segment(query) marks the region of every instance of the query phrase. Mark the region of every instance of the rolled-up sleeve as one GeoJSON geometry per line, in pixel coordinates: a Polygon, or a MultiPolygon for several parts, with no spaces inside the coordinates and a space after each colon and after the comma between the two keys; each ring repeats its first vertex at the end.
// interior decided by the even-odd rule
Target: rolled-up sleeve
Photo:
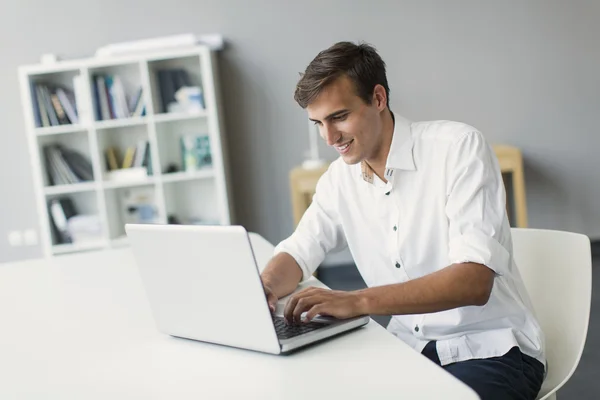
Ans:
{"type": "Polygon", "coordinates": [[[504,274],[509,267],[510,257],[508,250],[501,244],[500,240],[506,217],[506,196],[501,173],[493,151],[479,131],[465,132],[450,148],[447,158],[446,172],[447,180],[446,192],[447,194],[446,209],[449,225],[449,258],[451,264],[457,263],[472,262],[485,265],[499,275],[504,274]]]}
{"type": "Polygon", "coordinates": [[[284,252],[290,254],[296,261],[302,270],[303,274],[303,281],[309,278],[322,262],[328,252],[340,250],[348,245],[347,244],[334,202],[338,199],[333,170],[335,162],[318,181],[315,194],[309,207],[301,219],[296,229],[291,236],[277,245],[275,249],[275,254],[284,252]]]}

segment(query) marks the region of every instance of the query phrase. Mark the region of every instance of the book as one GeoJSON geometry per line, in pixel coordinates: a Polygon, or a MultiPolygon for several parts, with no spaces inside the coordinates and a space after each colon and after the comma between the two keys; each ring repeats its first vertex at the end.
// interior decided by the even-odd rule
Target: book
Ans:
{"type": "Polygon", "coordinates": [[[105,119],[113,119],[118,118],[115,108],[115,103],[113,98],[111,94],[111,89],[113,85],[113,77],[109,75],[103,77],[104,81],[104,90],[106,97],[108,108],[109,114],[109,118],[105,119]]]}
{"type": "Polygon", "coordinates": [[[56,241],[58,244],[67,243],[71,243],[72,239],[68,230],[68,220],[78,214],[72,201],[69,197],[59,197],[61,198],[52,199],[49,203],[49,212],[54,231],[56,235],[56,241]]]}
{"type": "MultiPolygon", "coordinates": [[[[95,114],[96,120],[102,120],[102,109],[101,105],[102,99],[101,101],[100,95],[99,82],[97,77],[94,77],[92,87],[93,87],[94,107],[95,114]]],[[[84,93],[82,83],[80,80],[80,83],[77,94],[81,97],[78,98],[83,98],[85,91],[84,93]]]]}
{"type": "Polygon", "coordinates": [[[80,153],[76,151],[69,149],[63,148],[59,148],[62,157],[68,166],[75,175],[82,181],[93,181],[93,169],[91,163],[80,153]]]}
{"type": "Polygon", "coordinates": [[[56,91],[57,96],[63,109],[71,123],[76,124],[79,122],[76,109],[75,103],[69,97],[66,90],[62,88],[58,88],[56,91]]]}
{"type": "Polygon", "coordinates": [[[140,97],[139,101],[138,101],[134,110],[132,114],[132,116],[136,117],[140,117],[145,115],[145,106],[144,102],[143,97],[140,97]]]}
{"type": "Polygon", "coordinates": [[[119,156],[118,149],[114,147],[109,147],[105,152],[107,168],[108,171],[111,171],[119,169],[119,156]]]}
{"type": "Polygon", "coordinates": [[[106,87],[105,80],[104,76],[99,75],[95,77],[95,88],[98,97],[97,100],[99,107],[97,118],[99,120],[111,120],[111,113],[109,105],[106,87]]]}
{"type": "Polygon", "coordinates": [[[66,184],[69,184],[81,182],[81,181],[75,174],[67,163],[62,156],[61,152],[59,147],[55,145],[51,147],[50,151],[53,162],[59,173],[62,177],[66,184]]]}
{"type": "Polygon", "coordinates": [[[143,89],[140,87],[135,94],[131,99],[128,106],[130,112],[130,116],[134,117],[135,116],[141,116],[141,109],[138,114],[138,107],[142,107],[143,109],[143,89]]]}
{"type": "Polygon", "coordinates": [[[57,116],[58,121],[60,125],[68,124],[72,123],[71,122],[68,118],[61,104],[57,94],[51,92],[50,95],[51,101],[54,109],[57,116]]]}
{"type": "Polygon", "coordinates": [[[130,116],[130,111],[128,107],[127,101],[123,84],[119,77],[115,76],[113,79],[113,86],[112,86],[114,94],[115,102],[115,108],[120,118],[126,118],[130,116]]]}
{"type": "MultiPolygon", "coordinates": [[[[87,103],[84,99],[85,99],[87,91],[86,84],[83,80],[83,78],[80,74],[73,77],[73,84],[72,103],[75,109],[75,112],[79,121],[83,124],[90,122],[93,118],[89,109],[86,107],[87,103]]],[[[96,96],[95,84],[91,85],[94,87],[93,93],[95,100],[94,102],[97,106],[98,102],[95,96],[96,96]]],[[[68,92],[67,94],[70,99],[71,99],[68,92]]]]}
{"type": "Polygon", "coordinates": [[[211,166],[212,164],[212,158],[210,146],[210,141],[208,135],[183,135],[180,139],[182,161],[183,171],[191,171],[211,166]]]}
{"type": "Polygon", "coordinates": [[[148,177],[149,176],[153,174],[153,172],[151,159],[151,155],[149,143],[148,142],[145,148],[144,155],[142,163],[142,167],[146,167],[148,177]]]}
{"type": "Polygon", "coordinates": [[[188,86],[192,86],[189,77],[187,73],[188,72],[183,69],[174,69],[170,71],[174,83],[175,89],[175,91],[179,90],[181,87],[188,86]]]}
{"type": "Polygon", "coordinates": [[[57,116],[51,100],[50,93],[49,89],[45,86],[40,86],[45,108],[49,118],[51,126],[58,126],[59,124],[58,118],[57,116]]]}
{"type": "Polygon", "coordinates": [[[47,177],[50,185],[59,185],[65,183],[62,179],[54,165],[50,150],[52,146],[45,146],[43,149],[44,158],[47,177]]]}
{"type": "Polygon", "coordinates": [[[41,117],[40,112],[40,107],[37,96],[37,90],[36,85],[30,83],[30,94],[31,98],[35,124],[36,127],[41,127],[42,125],[41,117]]]}
{"type": "Polygon", "coordinates": [[[162,112],[167,113],[169,112],[169,105],[176,102],[175,98],[175,94],[176,90],[174,86],[174,82],[172,78],[170,70],[159,70],[157,73],[159,84],[160,93],[162,109],[162,112]]]}
{"type": "Polygon", "coordinates": [[[123,161],[122,168],[131,168],[132,166],[135,153],[135,147],[128,147],[124,156],[123,161]]]}
{"type": "Polygon", "coordinates": [[[135,150],[135,155],[132,167],[141,167],[143,166],[143,162],[146,155],[146,148],[149,144],[149,142],[145,140],[140,140],[137,145],[137,146],[135,150]]]}
{"type": "Polygon", "coordinates": [[[40,111],[40,114],[42,125],[40,126],[47,127],[51,126],[47,111],[45,105],[45,103],[41,87],[42,86],[36,85],[36,91],[37,97],[38,107],[40,111]]]}
{"type": "Polygon", "coordinates": [[[65,171],[59,163],[54,150],[54,146],[48,146],[46,154],[48,158],[48,163],[52,179],[51,180],[51,185],[62,185],[70,183],[69,178],[65,171]]]}

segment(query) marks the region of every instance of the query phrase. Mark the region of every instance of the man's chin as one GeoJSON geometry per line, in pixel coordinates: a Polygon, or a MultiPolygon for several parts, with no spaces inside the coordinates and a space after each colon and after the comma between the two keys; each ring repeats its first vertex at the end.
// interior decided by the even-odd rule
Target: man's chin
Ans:
{"type": "Polygon", "coordinates": [[[358,157],[350,155],[340,155],[340,156],[344,162],[348,165],[354,165],[360,163],[361,161],[360,157],[358,157]]]}

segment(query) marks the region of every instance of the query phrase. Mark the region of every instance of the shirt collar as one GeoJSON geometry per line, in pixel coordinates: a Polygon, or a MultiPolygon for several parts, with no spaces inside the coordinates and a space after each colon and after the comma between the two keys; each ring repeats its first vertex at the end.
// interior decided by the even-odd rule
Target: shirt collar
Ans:
{"type": "Polygon", "coordinates": [[[413,171],[416,170],[413,154],[413,141],[411,129],[411,122],[402,116],[396,115],[395,118],[394,132],[390,149],[386,163],[386,169],[396,169],[413,171]]]}
{"type": "MultiPolygon", "coordinates": [[[[413,141],[411,129],[411,122],[407,119],[401,116],[392,114],[394,121],[394,130],[386,165],[385,176],[387,180],[392,177],[395,170],[400,170],[415,171],[416,167],[414,162],[413,151],[413,141]]],[[[361,162],[360,175],[366,182],[373,183],[374,173],[365,161],[361,162]]]]}

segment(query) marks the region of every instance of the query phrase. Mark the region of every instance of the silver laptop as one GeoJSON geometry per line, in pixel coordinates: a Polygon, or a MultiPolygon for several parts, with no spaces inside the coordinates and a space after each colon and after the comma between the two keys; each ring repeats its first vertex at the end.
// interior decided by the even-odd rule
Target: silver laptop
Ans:
{"type": "Polygon", "coordinates": [[[246,230],[240,226],[211,226],[149,225],[127,224],[126,230],[150,305],[159,331],[173,336],[275,354],[281,354],[367,324],[370,318],[366,316],[343,320],[317,316],[312,322],[299,325],[286,325],[281,315],[272,315],[267,303],[250,239],[246,230]]]}

